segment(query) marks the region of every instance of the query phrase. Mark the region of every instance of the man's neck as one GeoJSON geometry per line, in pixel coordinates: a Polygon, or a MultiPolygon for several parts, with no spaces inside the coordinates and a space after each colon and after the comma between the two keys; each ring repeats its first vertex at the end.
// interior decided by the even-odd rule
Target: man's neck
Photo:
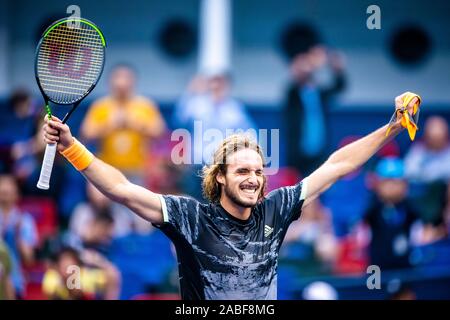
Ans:
{"type": "Polygon", "coordinates": [[[121,104],[125,104],[132,99],[132,95],[121,96],[117,96],[113,95],[113,99],[118,103],[121,104]]]}
{"type": "Polygon", "coordinates": [[[226,92],[213,92],[211,93],[211,97],[213,101],[213,102],[217,104],[222,102],[226,100],[228,96],[226,92]]]}
{"type": "Polygon", "coordinates": [[[251,214],[251,208],[249,207],[243,207],[239,205],[238,205],[229,199],[228,197],[222,196],[220,200],[220,203],[223,208],[231,215],[236,218],[240,220],[244,220],[244,221],[249,219],[251,214]]]}
{"type": "Polygon", "coordinates": [[[12,204],[12,206],[10,205],[4,205],[0,206],[0,212],[6,216],[7,216],[13,211],[14,207],[12,204]]]}

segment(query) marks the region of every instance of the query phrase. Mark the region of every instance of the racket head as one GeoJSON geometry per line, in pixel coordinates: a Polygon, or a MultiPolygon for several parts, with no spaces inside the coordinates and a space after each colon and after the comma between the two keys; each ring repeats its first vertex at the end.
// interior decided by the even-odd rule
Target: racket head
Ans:
{"type": "Polygon", "coordinates": [[[35,69],[35,75],[40,90],[46,101],[50,101],[56,104],[65,105],[75,104],[80,101],[91,92],[96,85],[103,71],[105,60],[106,43],[103,34],[96,25],[87,19],[70,17],[57,20],[45,30],[36,48],[35,69]]]}

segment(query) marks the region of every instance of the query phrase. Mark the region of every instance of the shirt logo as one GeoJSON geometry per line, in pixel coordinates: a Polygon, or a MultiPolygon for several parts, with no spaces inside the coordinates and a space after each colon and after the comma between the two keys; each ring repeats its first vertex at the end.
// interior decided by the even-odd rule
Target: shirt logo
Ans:
{"type": "Polygon", "coordinates": [[[272,234],[273,230],[273,228],[267,225],[265,225],[264,230],[264,234],[266,238],[270,236],[272,234]]]}

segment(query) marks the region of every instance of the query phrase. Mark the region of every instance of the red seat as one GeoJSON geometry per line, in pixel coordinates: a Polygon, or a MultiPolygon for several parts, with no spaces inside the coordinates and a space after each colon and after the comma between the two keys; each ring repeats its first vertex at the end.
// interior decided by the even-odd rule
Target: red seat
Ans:
{"type": "Polygon", "coordinates": [[[176,293],[157,293],[153,294],[139,294],[135,296],[132,297],[131,300],[181,300],[180,295],[176,293]]]}
{"type": "Polygon", "coordinates": [[[22,210],[29,213],[34,219],[37,227],[39,246],[47,239],[55,235],[57,231],[57,212],[56,205],[53,199],[49,198],[37,197],[25,197],[20,200],[19,206],[22,210]]]}
{"type": "Polygon", "coordinates": [[[337,257],[334,268],[334,273],[339,275],[352,274],[364,274],[368,264],[367,248],[368,244],[367,234],[367,229],[362,225],[356,229],[359,231],[354,231],[339,241],[337,257]]]}
{"type": "Polygon", "coordinates": [[[24,299],[27,300],[45,300],[46,298],[42,290],[42,282],[46,269],[46,264],[37,260],[33,265],[29,266],[23,268],[23,272],[26,280],[26,287],[24,299]]]}
{"type": "Polygon", "coordinates": [[[44,294],[42,290],[42,284],[40,283],[28,283],[26,289],[26,296],[23,298],[26,300],[47,300],[47,298],[44,294]]]}

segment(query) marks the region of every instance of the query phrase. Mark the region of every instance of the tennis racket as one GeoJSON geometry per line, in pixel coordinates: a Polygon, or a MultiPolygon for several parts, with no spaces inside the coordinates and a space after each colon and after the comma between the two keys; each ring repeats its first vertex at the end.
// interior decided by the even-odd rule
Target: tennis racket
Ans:
{"type": "MultiPolygon", "coordinates": [[[[37,83],[45,101],[46,111],[50,119],[52,114],[49,104],[51,102],[56,105],[71,105],[71,110],[64,116],[62,123],[66,122],[79,104],[95,87],[102,73],[105,61],[105,53],[106,43],[103,35],[99,28],[89,20],[71,17],[62,19],[55,22],[45,30],[37,46],[35,62],[35,72],[37,83]]],[[[37,187],[45,190],[49,189],[50,180],[57,144],[47,144],[37,187]]]]}

